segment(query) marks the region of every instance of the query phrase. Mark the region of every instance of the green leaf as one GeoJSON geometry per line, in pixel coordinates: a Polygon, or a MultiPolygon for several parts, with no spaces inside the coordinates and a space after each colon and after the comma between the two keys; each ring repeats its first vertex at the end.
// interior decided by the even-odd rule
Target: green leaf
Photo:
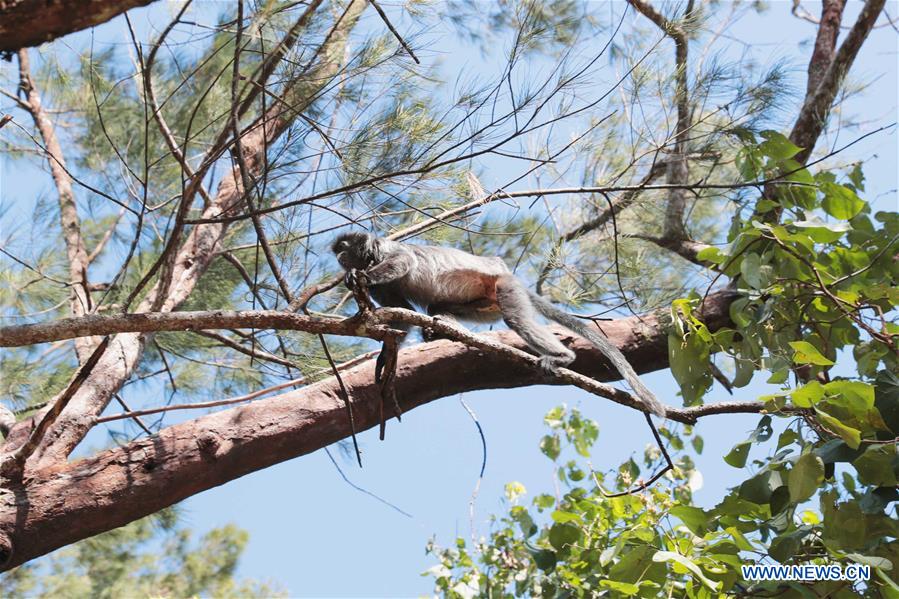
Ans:
{"type": "Polygon", "coordinates": [[[582,517],[578,514],[557,510],[551,514],[551,518],[556,522],[561,523],[575,522],[580,524],[584,523],[582,517]]]}
{"type": "Polygon", "coordinates": [[[662,584],[667,578],[667,570],[664,565],[653,561],[654,548],[646,545],[638,546],[629,546],[622,554],[618,562],[611,566],[608,572],[610,578],[619,581],[637,583],[643,580],[651,580],[662,584]]]}
{"type": "Polygon", "coordinates": [[[792,341],[788,343],[795,351],[793,358],[794,363],[805,364],[812,364],[824,366],[832,365],[835,363],[822,355],[815,346],[806,341],[792,341]]]}
{"type": "Polygon", "coordinates": [[[747,460],[749,450],[751,443],[748,441],[743,441],[734,446],[732,450],[724,457],[724,461],[728,464],[736,468],[743,468],[747,460]]]}
{"type": "Polygon", "coordinates": [[[780,450],[782,448],[795,442],[801,438],[799,434],[792,429],[786,429],[779,435],[776,450],[780,450]]]}
{"type": "Polygon", "coordinates": [[[699,251],[696,256],[697,260],[708,262],[715,264],[722,264],[730,257],[719,248],[717,247],[708,247],[699,251]]]}
{"type": "Polygon", "coordinates": [[[532,536],[537,533],[539,529],[526,509],[521,506],[514,506],[510,511],[510,515],[513,520],[517,522],[522,533],[526,538],[532,536]]]}
{"type": "Polygon", "coordinates": [[[800,549],[802,540],[812,532],[812,527],[808,526],[803,526],[798,529],[789,533],[780,535],[772,540],[768,553],[775,559],[780,562],[784,562],[797,553],[800,549]]]}
{"type": "Polygon", "coordinates": [[[772,492],[768,503],[772,516],[776,516],[785,510],[791,505],[790,496],[790,491],[788,486],[780,486],[772,492]]]}
{"type": "Polygon", "coordinates": [[[845,424],[824,411],[818,407],[814,408],[819,420],[828,428],[840,436],[851,448],[856,449],[860,446],[861,434],[859,430],[845,424]]]}
{"type": "Polygon", "coordinates": [[[740,265],[740,271],[744,281],[754,289],[764,289],[769,286],[775,271],[771,265],[762,264],[760,255],[750,253],[745,256],[740,265]]]}
{"type": "Polygon", "coordinates": [[[794,405],[801,408],[810,408],[824,397],[824,387],[817,381],[812,381],[792,391],[791,396],[794,405]]]}
{"type": "Polygon", "coordinates": [[[550,529],[548,537],[550,545],[558,551],[568,551],[568,546],[577,542],[581,536],[580,528],[571,524],[564,524],[556,523],[550,529]]]}
{"type": "Polygon", "coordinates": [[[822,183],[821,188],[824,193],[824,197],[822,205],[825,211],[833,217],[843,220],[849,220],[860,212],[865,205],[864,201],[860,199],[854,191],[846,186],[833,183],[822,183]]]}
{"type": "Polygon", "coordinates": [[[683,337],[677,334],[672,329],[668,337],[669,363],[672,373],[679,385],[685,401],[688,405],[695,404],[702,396],[711,384],[712,378],[709,363],[709,344],[703,341],[698,334],[692,332],[683,337]]]}
{"type": "Polygon", "coordinates": [[[800,503],[810,498],[815,492],[824,480],[824,464],[821,458],[811,453],[805,453],[798,460],[791,471],[788,481],[791,502],[800,503]]]}
{"type": "Polygon", "coordinates": [[[543,453],[551,459],[555,461],[559,457],[561,450],[561,445],[559,436],[554,434],[555,435],[545,435],[541,440],[539,446],[542,453],[543,453]]]}
{"type": "Polygon", "coordinates": [[[846,232],[851,230],[851,226],[845,222],[828,223],[817,217],[812,217],[806,220],[796,221],[789,224],[804,229],[810,238],[819,243],[831,243],[841,238],[846,232]]]}
{"type": "Polygon", "coordinates": [[[874,556],[867,556],[856,553],[847,553],[845,556],[860,564],[866,565],[888,571],[892,570],[892,563],[886,558],[874,556]]]}
{"type": "Polygon", "coordinates": [[[783,486],[782,478],[779,472],[775,471],[764,471],[746,480],[740,485],[738,493],[740,498],[761,505],[768,503],[774,490],[783,486]]]}
{"type": "Polygon", "coordinates": [[[696,453],[701,454],[703,450],[704,446],[704,441],[702,437],[697,435],[693,438],[691,442],[692,446],[696,453]]]}
{"type": "Polygon", "coordinates": [[[779,132],[771,130],[766,130],[759,133],[766,140],[758,146],[760,151],[765,155],[777,161],[785,160],[793,157],[802,149],[792,143],[789,139],[779,132]]]}
{"type": "Polygon", "coordinates": [[[540,550],[531,550],[530,553],[533,560],[537,568],[545,572],[553,571],[557,563],[556,553],[547,549],[542,549],[540,550]]]}
{"type": "Polygon", "coordinates": [[[677,505],[669,510],[669,513],[677,518],[694,534],[701,537],[709,532],[710,516],[700,508],[691,506],[681,505],[677,505]]]}
{"type": "Polygon", "coordinates": [[[600,587],[607,588],[616,591],[626,596],[633,596],[638,594],[640,590],[639,586],[634,584],[605,579],[600,581],[600,587]]]}
{"type": "Polygon", "coordinates": [[[866,520],[858,503],[853,501],[843,503],[837,506],[829,502],[822,502],[822,511],[824,515],[824,525],[823,533],[825,538],[830,540],[839,549],[852,549],[862,547],[866,542],[866,520]]]}
{"type": "Polygon", "coordinates": [[[704,584],[713,591],[718,591],[723,583],[714,581],[704,575],[698,565],[688,558],[677,553],[668,551],[657,551],[653,556],[653,561],[658,562],[673,562],[680,565],[692,573],[704,584]]]}
{"type": "Polygon", "coordinates": [[[861,455],[861,451],[850,448],[842,439],[831,439],[812,451],[820,457],[825,464],[840,462],[851,462],[861,455]]]}
{"type": "Polygon", "coordinates": [[[854,165],[852,170],[847,174],[848,177],[856,189],[860,191],[865,191],[864,182],[865,178],[861,168],[861,163],[859,162],[854,165]]]}
{"type": "Polygon", "coordinates": [[[881,415],[890,432],[895,435],[899,435],[899,376],[891,372],[883,371],[876,376],[875,395],[875,406],[881,415]]]}
{"type": "Polygon", "coordinates": [[[899,482],[896,475],[899,470],[899,458],[895,445],[889,444],[869,446],[861,456],[856,459],[853,464],[858,472],[858,477],[861,483],[878,486],[896,486],[899,482]]]}
{"type": "Polygon", "coordinates": [[[533,501],[534,505],[540,509],[547,509],[551,507],[555,504],[555,498],[549,494],[544,493],[536,496],[533,501]]]}

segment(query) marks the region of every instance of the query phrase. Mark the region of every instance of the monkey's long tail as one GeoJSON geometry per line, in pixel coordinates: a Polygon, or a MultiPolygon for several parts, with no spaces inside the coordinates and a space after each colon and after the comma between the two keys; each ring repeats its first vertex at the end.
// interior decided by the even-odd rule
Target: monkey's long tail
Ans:
{"type": "Polygon", "coordinates": [[[589,340],[614,366],[630,386],[636,395],[651,413],[664,418],[666,414],[665,407],[642,382],[625,357],[616,346],[611,343],[601,332],[588,326],[581,320],[559,309],[544,298],[529,290],[529,294],[533,304],[541,314],[589,340]]]}

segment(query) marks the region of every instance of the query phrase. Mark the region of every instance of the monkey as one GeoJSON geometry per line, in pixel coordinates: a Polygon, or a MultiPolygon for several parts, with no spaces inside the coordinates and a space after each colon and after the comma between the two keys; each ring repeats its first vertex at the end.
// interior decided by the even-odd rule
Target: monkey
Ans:
{"type": "MultiPolygon", "coordinates": [[[[539,354],[540,367],[547,373],[555,373],[575,360],[575,353],[564,345],[545,327],[537,322],[538,313],[588,340],[609,360],[631,387],[647,412],[665,418],[665,407],[641,381],[623,354],[600,332],[531,291],[510,270],[501,258],[477,256],[459,249],[401,243],[362,232],[352,232],[337,236],[331,248],[345,274],[346,285],[351,288],[358,282],[368,287],[370,295],[379,305],[414,310],[417,305],[434,317],[478,323],[492,323],[501,319],[526,342],[529,347],[539,354]]],[[[423,331],[423,337],[428,340],[427,332],[423,331]]]]}

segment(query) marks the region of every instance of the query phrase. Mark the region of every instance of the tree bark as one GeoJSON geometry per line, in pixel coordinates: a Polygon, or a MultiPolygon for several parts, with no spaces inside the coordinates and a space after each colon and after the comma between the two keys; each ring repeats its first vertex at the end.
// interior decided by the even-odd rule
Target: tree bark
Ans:
{"type": "MultiPolygon", "coordinates": [[[[312,452],[351,435],[335,377],[307,387],[169,427],[156,434],[76,462],[26,470],[25,485],[5,480],[0,495],[0,559],[6,558],[5,570],[68,544],[130,522],[210,488],[271,465],[312,452]]],[[[404,413],[435,399],[469,391],[555,383],[535,368],[502,355],[472,349],[460,343],[443,340],[401,350],[395,383],[397,396],[404,413]]],[[[619,346],[640,373],[668,367],[666,311],[637,317],[631,317],[603,323],[602,328],[611,341],[619,346]]],[[[372,359],[341,374],[350,392],[358,431],[379,425],[380,388],[374,381],[372,359]]],[[[620,375],[605,364],[600,353],[583,339],[561,330],[559,334],[578,355],[572,368],[599,380],[617,380],[620,375]]],[[[726,291],[711,294],[699,312],[712,331],[729,324],[728,308],[734,293],[726,291]]],[[[523,350],[526,346],[520,338],[508,330],[483,336],[523,350]]],[[[722,412],[760,411],[762,403],[728,404],[722,412]]],[[[689,422],[691,411],[674,409],[671,418],[689,422]]],[[[707,405],[698,409],[715,414],[707,405]]]]}
{"type": "Polygon", "coordinates": [[[65,35],[101,24],[133,8],[147,5],[155,0],[6,0],[0,3],[0,53],[10,53],[20,49],[39,45],[65,35]]]}

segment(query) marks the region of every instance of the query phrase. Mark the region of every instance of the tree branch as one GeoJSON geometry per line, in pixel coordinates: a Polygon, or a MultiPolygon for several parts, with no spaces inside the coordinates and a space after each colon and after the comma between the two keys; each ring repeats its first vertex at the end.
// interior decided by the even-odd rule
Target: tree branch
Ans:
{"type": "Polygon", "coordinates": [[[839,26],[833,24],[837,9],[842,0],[835,0],[830,4],[825,2],[825,10],[829,7],[834,16],[828,18],[827,22],[822,20],[814,54],[809,66],[809,92],[799,115],[790,134],[790,141],[803,148],[794,159],[801,164],[807,161],[824,128],[827,116],[845,77],[866,38],[872,29],[885,4],[885,0],[867,0],[856,21],[823,73],[819,74],[823,63],[827,57],[827,44],[835,43],[836,35],[831,29],[839,26]],[[813,84],[819,80],[812,94],[813,84]]]}
{"type": "MultiPolygon", "coordinates": [[[[41,97],[35,86],[31,76],[28,50],[23,49],[18,52],[19,72],[19,89],[27,95],[25,104],[40,134],[46,149],[48,163],[57,191],[60,223],[66,248],[69,271],[71,297],[70,302],[71,313],[75,316],[82,316],[90,312],[92,307],[87,270],[90,260],[82,235],[80,221],[72,187],[72,181],[65,164],[64,156],[53,125],[43,107],[41,97]]],[[[78,361],[82,363],[89,357],[100,339],[80,338],[74,342],[78,361]]]]}
{"type": "Polygon", "coordinates": [[[0,53],[10,53],[26,47],[36,46],[73,32],[99,25],[133,8],[150,4],[153,0],[57,0],[50,2],[43,0],[7,0],[0,4],[0,53]]]}
{"type": "MultiPolygon", "coordinates": [[[[314,451],[349,436],[350,430],[334,376],[313,385],[169,427],[154,435],[70,464],[29,470],[28,490],[6,481],[0,491],[0,550],[6,545],[9,568],[70,543],[122,525],[212,487],[276,463],[314,451]]],[[[436,399],[478,389],[511,388],[539,384],[561,384],[568,380],[546,378],[538,369],[511,354],[473,349],[461,343],[443,340],[402,349],[394,383],[400,405],[405,412],[436,399]]],[[[620,348],[640,373],[667,367],[667,323],[662,312],[603,323],[603,332],[620,348]]],[[[343,377],[351,395],[358,430],[378,426],[381,390],[374,380],[372,360],[344,372],[343,377]]],[[[618,379],[618,375],[589,343],[567,332],[559,333],[578,356],[573,366],[579,373],[600,380],[618,379]]],[[[697,418],[714,414],[760,412],[766,405],[758,402],[730,402],[690,408],[671,408],[669,418],[681,422],[694,422],[697,418]]],[[[698,312],[712,331],[729,324],[728,307],[735,294],[724,290],[710,295],[698,312]]],[[[506,345],[514,352],[522,352],[527,345],[510,330],[476,336],[484,343],[506,345]]]]}

